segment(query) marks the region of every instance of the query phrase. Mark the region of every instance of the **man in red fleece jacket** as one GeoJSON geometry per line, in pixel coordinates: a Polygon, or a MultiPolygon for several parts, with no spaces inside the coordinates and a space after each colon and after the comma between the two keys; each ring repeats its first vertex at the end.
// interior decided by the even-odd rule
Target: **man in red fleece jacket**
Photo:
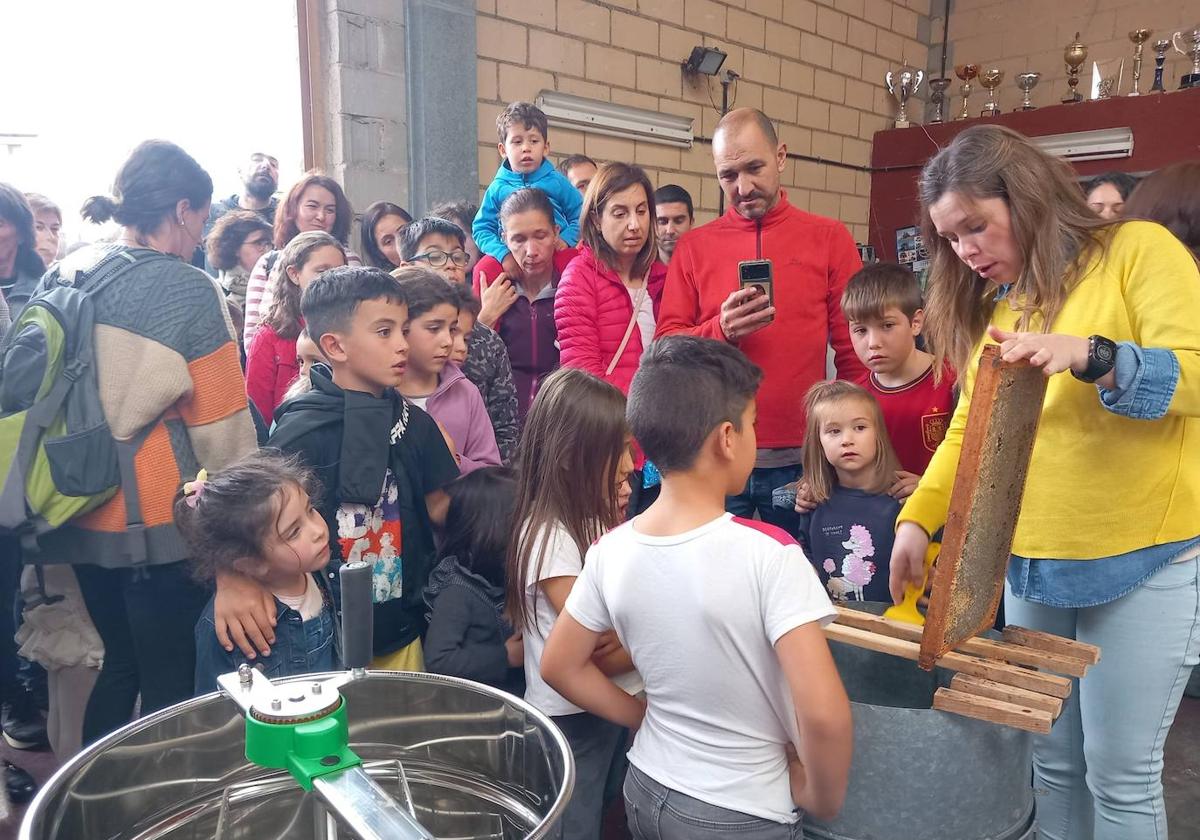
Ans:
{"type": "Polygon", "coordinates": [[[841,222],[807,213],[790,205],[779,181],[787,161],[785,144],[780,143],[770,120],[760,110],[745,108],[732,111],[720,121],[713,137],[714,165],[729,207],[724,216],[681,237],[670,265],[655,336],[685,333],[733,343],[765,371],[757,400],[758,459],[744,492],[727,500],[728,511],[750,518],[757,509],[761,519],[793,532],[797,516],[790,510],[772,509],[771,490],[799,478],[805,427],[803,397],[810,386],[826,377],[827,346],[832,345],[839,377],[853,381],[866,373],[854,352],[840,302],[845,284],[862,267],[852,235],[841,222]],[[754,288],[739,289],[738,262],[759,259],[772,261],[775,304],[754,288]]]}

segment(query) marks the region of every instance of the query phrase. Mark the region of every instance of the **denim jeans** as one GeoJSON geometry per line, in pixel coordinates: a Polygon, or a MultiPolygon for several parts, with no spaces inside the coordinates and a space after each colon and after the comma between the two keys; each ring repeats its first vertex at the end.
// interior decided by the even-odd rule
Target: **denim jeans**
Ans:
{"type": "Polygon", "coordinates": [[[802,468],[799,464],[790,466],[754,468],[742,493],[736,496],[726,497],[726,510],[734,515],[748,519],[753,518],[756,510],[762,521],[780,527],[795,537],[798,531],[799,515],[793,510],[784,510],[772,507],[772,491],[776,488],[797,480],[801,476],[802,468]]]}
{"type": "Polygon", "coordinates": [[[740,840],[799,840],[802,836],[802,821],[784,824],[709,804],[664,786],[640,771],[631,764],[627,773],[624,789],[628,827],[635,840],[698,840],[702,838],[736,838],[740,840]]]}
{"type": "Polygon", "coordinates": [[[1083,608],[1059,608],[1032,603],[1006,592],[1005,604],[1008,622],[1100,646],[1103,656],[1085,677],[1075,680],[1072,692],[1050,734],[1034,739],[1034,785],[1041,839],[1056,840],[1167,840],[1167,823],[1161,778],[1164,745],[1193,666],[1200,660],[1200,560],[1167,565],[1127,595],[1105,604],[1083,608]]]}
{"type": "Polygon", "coordinates": [[[626,729],[587,712],[552,717],[570,745],[575,762],[576,774],[574,791],[560,822],[560,837],[564,840],[599,840],[602,821],[605,787],[617,750],[617,744],[625,737],[626,729]]]}

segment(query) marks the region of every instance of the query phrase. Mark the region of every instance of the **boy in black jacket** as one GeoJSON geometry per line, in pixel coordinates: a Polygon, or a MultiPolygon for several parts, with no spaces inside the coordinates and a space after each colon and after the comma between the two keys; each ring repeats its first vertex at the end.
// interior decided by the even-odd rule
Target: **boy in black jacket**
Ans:
{"type": "Polygon", "coordinates": [[[312,390],[280,405],[268,445],[299,456],[316,474],[325,489],[317,506],[328,525],[332,541],[329,574],[336,583],[336,568],[344,561],[363,560],[374,564],[374,633],[376,669],[423,670],[420,637],[425,627],[422,597],[435,553],[432,523],[443,524],[449,500],[443,488],[458,475],[458,468],[434,420],[393,390],[405,370],[408,346],[404,336],[407,308],[401,284],[384,271],[363,267],[346,267],[325,272],[306,289],[300,306],[308,329],[330,366],[316,365],[310,374],[312,390]]]}

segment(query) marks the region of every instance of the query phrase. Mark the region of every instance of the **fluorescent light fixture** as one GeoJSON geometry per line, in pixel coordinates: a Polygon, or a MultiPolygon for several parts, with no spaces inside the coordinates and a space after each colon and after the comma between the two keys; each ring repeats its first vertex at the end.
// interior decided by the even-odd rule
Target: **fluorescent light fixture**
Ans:
{"type": "Polygon", "coordinates": [[[1031,137],[1032,142],[1047,153],[1074,161],[1080,161],[1125,158],[1132,156],[1134,145],[1133,130],[1127,127],[1121,127],[1036,137],[1031,137]]]}
{"type": "Polygon", "coordinates": [[[592,133],[690,149],[693,141],[693,119],[552,91],[543,90],[534,102],[547,115],[549,125],[592,133]]]}
{"type": "Polygon", "coordinates": [[[692,50],[690,55],[683,65],[686,71],[711,76],[717,75],[728,55],[723,51],[712,47],[695,46],[692,50]]]}

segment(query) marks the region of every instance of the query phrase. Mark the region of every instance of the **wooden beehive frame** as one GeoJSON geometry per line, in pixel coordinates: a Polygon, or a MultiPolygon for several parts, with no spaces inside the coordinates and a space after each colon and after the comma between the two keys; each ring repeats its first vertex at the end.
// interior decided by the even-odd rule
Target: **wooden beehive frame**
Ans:
{"type": "MultiPolygon", "coordinates": [[[[1005,629],[1003,642],[971,637],[943,656],[936,665],[956,673],[949,686],[936,689],[931,708],[1041,734],[1048,733],[1071,692],[1073,677],[1081,677],[1100,659],[1100,648],[1065,638],[1017,627],[1005,629]]],[[[827,639],[911,660],[919,659],[922,627],[839,606],[835,622],[825,628],[827,639]]]]}
{"type": "Polygon", "coordinates": [[[1007,363],[1000,360],[999,346],[989,345],[983,350],[974,387],[939,558],[938,558],[918,663],[926,671],[950,651],[993,625],[1004,587],[1004,579],[1046,388],[1046,378],[1040,369],[1021,363],[1007,363]]]}

